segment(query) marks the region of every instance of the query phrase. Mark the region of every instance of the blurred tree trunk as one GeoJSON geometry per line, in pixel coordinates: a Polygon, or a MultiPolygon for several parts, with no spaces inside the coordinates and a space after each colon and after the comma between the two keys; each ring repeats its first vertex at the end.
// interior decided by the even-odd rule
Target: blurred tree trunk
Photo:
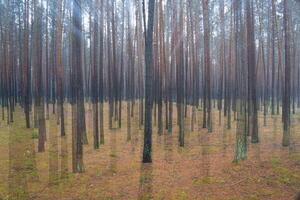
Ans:
{"type": "Polygon", "coordinates": [[[104,118],[103,112],[104,94],[104,79],[103,75],[104,71],[104,59],[103,55],[104,51],[104,43],[103,39],[104,31],[104,1],[99,1],[101,2],[100,9],[101,14],[100,15],[100,27],[99,25],[100,31],[100,38],[99,44],[100,42],[99,53],[99,94],[100,108],[99,112],[100,116],[100,144],[104,144],[104,123],[103,116],[104,118]]]}
{"type": "MultiPolygon", "coordinates": [[[[179,46],[177,49],[177,60],[176,64],[177,68],[177,95],[178,111],[177,109],[179,120],[178,118],[179,132],[179,144],[182,148],[184,145],[184,93],[185,95],[184,88],[184,74],[185,76],[184,69],[184,54],[183,39],[180,39],[179,46]]],[[[183,0],[180,0],[180,4],[179,31],[179,35],[183,37],[184,32],[183,31],[184,24],[183,13],[184,6],[183,4],[183,0]]]]}
{"type": "Polygon", "coordinates": [[[236,73],[236,89],[237,87],[236,96],[236,103],[237,119],[236,142],[235,151],[234,162],[238,162],[247,158],[247,146],[246,123],[246,107],[247,89],[246,85],[247,75],[247,71],[245,66],[244,55],[245,50],[242,44],[243,40],[244,27],[242,15],[242,2],[238,0],[235,0],[235,5],[234,9],[235,17],[234,15],[236,37],[235,48],[235,59],[236,65],[235,63],[236,73]]]}
{"type": "Polygon", "coordinates": [[[210,29],[209,8],[209,0],[202,0],[203,17],[204,37],[204,66],[205,64],[204,71],[205,76],[204,101],[204,107],[203,124],[203,128],[207,127],[209,132],[212,132],[212,128],[211,109],[211,79],[210,81],[211,76],[210,67],[211,69],[210,50],[210,29]],[[207,113],[207,118],[206,116],[207,113]]]}
{"type": "MultiPolygon", "coordinates": [[[[152,107],[152,89],[153,67],[152,53],[153,31],[154,12],[155,4],[155,0],[151,0],[149,1],[148,10],[148,25],[147,30],[145,26],[146,33],[145,42],[145,63],[146,67],[145,76],[146,74],[145,81],[145,117],[144,138],[143,159],[143,163],[147,163],[152,162],[152,107]]],[[[145,17],[145,12],[144,15],[145,17]]]]}
{"type": "Polygon", "coordinates": [[[285,146],[289,146],[290,142],[290,98],[291,82],[290,77],[291,79],[291,65],[290,58],[291,60],[290,53],[290,17],[289,4],[287,0],[284,0],[284,21],[283,19],[284,25],[284,29],[285,49],[285,82],[284,91],[283,112],[283,136],[282,145],[285,146]]]}
{"type": "MultiPolygon", "coordinates": [[[[218,99],[219,121],[219,125],[221,125],[222,106],[223,96],[223,89],[227,90],[226,89],[226,84],[224,88],[224,75],[226,74],[226,70],[225,53],[225,24],[224,5],[224,0],[220,0],[219,3],[220,24],[220,34],[221,38],[220,47],[219,54],[220,52],[219,59],[219,64],[221,69],[220,72],[219,86],[218,99]],[[224,72],[225,69],[225,74],[224,72]]],[[[224,110],[226,110],[226,108],[224,105],[224,110]]],[[[224,100],[226,99],[225,97],[224,100]]]]}
{"type": "Polygon", "coordinates": [[[23,79],[22,77],[23,82],[22,87],[23,85],[23,94],[24,106],[24,110],[26,122],[26,128],[30,128],[30,80],[29,60],[29,5],[28,0],[25,0],[24,4],[23,17],[24,22],[23,41],[23,79]]]}
{"type": "Polygon", "coordinates": [[[33,39],[34,37],[33,50],[33,64],[35,83],[36,87],[35,94],[35,100],[37,112],[36,111],[37,116],[39,133],[38,142],[38,151],[40,152],[44,152],[45,150],[46,128],[45,120],[44,105],[43,83],[42,76],[43,78],[42,61],[42,9],[39,5],[39,0],[35,0],[34,3],[34,34],[33,39]]]}
{"type": "Polygon", "coordinates": [[[257,143],[259,142],[258,133],[258,125],[257,112],[256,91],[256,54],[254,26],[253,6],[253,2],[250,0],[246,2],[246,15],[247,37],[247,45],[248,67],[248,77],[249,99],[250,101],[248,107],[248,115],[250,119],[250,125],[249,129],[251,133],[251,138],[252,143],[257,143]]]}
{"type": "Polygon", "coordinates": [[[72,22],[73,26],[72,33],[72,71],[73,75],[72,80],[72,94],[73,98],[72,103],[72,118],[73,116],[72,124],[73,128],[72,151],[73,158],[72,167],[74,173],[82,172],[84,171],[83,158],[83,145],[82,136],[83,132],[81,119],[82,119],[84,113],[82,113],[80,108],[83,103],[83,99],[82,86],[83,88],[81,61],[82,61],[81,57],[82,51],[81,43],[82,33],[82,17],[81,4],[81,0],[73,0],[73,13],[72,22]]]}
{"type": "Polygon", "coordinates": [[[57,67],[56,71],[57,73],[57,79],[58,103],[58,107],[57,105],[58,110],[57,114],[61,115],[57,118],[60,118],[60,132],[61,136],[65,136],[64,114],[64,92],[63,87],[64,89],[63,82],[63,74],[62,55],[62,26],[63,28],[62,19],[62,0],[57,0],[57,10],[56,14],[57,18],[57,59],[56,63],[57,67]]]}
{"type": "Polygon", "coordinates": [[[91,84],[92,90],[92,97],[93,123],[93,127],[94,145],[94,149],[98,149],[99,147],[99,127],[98,122],[99,124],[98,116],[99,118],[98,109],[98,90],[99,92],[98,85],[98,67],[99,69],[98,62],[99,64],[98,57],[99,52],[98,49],[98,45],[99,47],[98,40],[98,6],[99,0],[93,2],[95,2],[95,8],[92,8],[92,6],[90,6],[91,12],[93,12],[93,33],[91,33],[91,34],[93,38],[92,42],[93,46],[93,64],[91,74],[92,86],[91,84]]]}

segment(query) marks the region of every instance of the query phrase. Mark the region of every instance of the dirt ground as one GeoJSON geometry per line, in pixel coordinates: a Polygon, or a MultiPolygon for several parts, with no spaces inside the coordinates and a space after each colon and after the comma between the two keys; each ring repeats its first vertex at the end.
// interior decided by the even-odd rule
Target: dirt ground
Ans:
{"type": "MultiPolygon", "coordinates": [[[[86,113],[87,131],[89,144],[84,146],[84,158],[85,172],[80,174],[73,174],[71,166],[72,153],[71,144],[71,117],[70,106],[66,106],[66,137],[60,138],[55,115],[51,114],[47,124],[47,133],[46,152],[37,154],[37,129],[25,129],[23,113],[18,107],[15,114],[15,123],[8,126],[5,121],[0,121],[0,199],[79,200],[157,199],[191,200],[189,199],[211,200],[294,200],[300,191],[300,114],[293,114],[290,147],[281,147],[282,131],[281,116],[268,116],[265,127],[263,123],[263,117],[259,115],[259,144],[248,144],[248,158],[238,164],[233,163],[235,144],[235,120],[232,121],[232,129],[226,129],[223,117],[220,125],[217,111],[213,111],[213,132],[209,133],[200,126],[202,111],[197,111],[195,130],[191,132],[191,108],[188,108],[188,116],[185,122],[185,147],[181,148],[178,144],[178,129],[174,117],[174,127],[172,135],[165,130],[163,136],[158,136],[156,126],[153,127],[153,164],[142,164],[141,160],[143,140],[143,130],[138,127],[138,105],[136,105],[135,114],[132,120],[132,141],[126,141],[127,132],[126,123],[126,108],[124,103],[122,117],[122,128],[108,129],[108,117],[104,117],[105,127],[105,144],[98,150],[93,149],[91,105],[86,105],[86,113]]],[[[108,105],[105,105],[104,114],[108,114],[108,105]]]]}

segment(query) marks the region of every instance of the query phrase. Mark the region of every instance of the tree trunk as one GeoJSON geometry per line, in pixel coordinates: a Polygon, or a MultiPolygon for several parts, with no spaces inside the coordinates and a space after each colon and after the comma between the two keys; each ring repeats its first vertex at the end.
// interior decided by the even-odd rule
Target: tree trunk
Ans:
{"type": "MultiPolygon", "coordinates": [[[[147,163],[152,162],[152,107],[152,79],[153,69],[152,50],[153,32],[154,10],[155,0],[151,0],[149,1],[148,10],[148,25],[147,32],[145,40],[145,66],[146,64],[145,79],[145,115],[144,136],[143,161],[143,163],[147,163]]],[[[146,26],[145,29],[146,31],[146,26]]]]}
{"type": "Polygon", "coordinates": [[[290,15],[288,1],[284,0],[284,28],[285,48],[285,80],[284,93],[283,114],[283,136],[282,145],[285,146],[289,146],[290,142],[290,98],[291,82],[290,77],[291,73],[290,52],[290,21],[289,13],[290,15]]]}

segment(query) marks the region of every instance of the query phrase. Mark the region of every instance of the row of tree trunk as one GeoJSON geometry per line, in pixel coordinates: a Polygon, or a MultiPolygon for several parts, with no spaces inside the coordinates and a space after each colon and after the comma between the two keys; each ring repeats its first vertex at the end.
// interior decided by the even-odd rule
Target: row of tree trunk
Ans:
{"type": "Polygon", "coordinates": [[[124,104],[126,108],[127,141],[131,140],[131,125],[137,103],[140,130],[144,127],[144,141],[143,162],[151,162],[152,129],[157,125],[157,134],[162,135],[166,129],[172,135],[174,124],[178,125],[178,144],[183,147],[185,143],[185,119],[191,116],[191,131],[195,129],[197,110],[202,111],[201,126],[213,133],[213,107],[219,110],[219,124],[221,124],[223,113],[227,128],[231,128],[232,118],[237,120],[236,161],[246,158],[247,136],[251,136],[251,143],[259,143],[258,115],[260,110],[264,115],[264,126],[270,108],[272,115],[279,114],[282,106],[283,136],[282,146],[289,146],[291,110],[294,114],[296,105],[300,106],[300,80],[299,49],[296,45],[300,38],[293,30],[299,30],[299,20],[292,6],[300,6],[295,2],[269,0],[267,4],[253,0],[243,2],[236,0],[203,1],[191,0],[122,0],[60,1],[22,0],[0,1],[1,16],[0,53],[0,88],[2,112],[2,119],[9,123],[14,122],[14,109],[17,104],[23,106],[27,128],[34,127],[39,129],[38,152],[45,151],[46,134],[46,120],[49,119],[50,104],[60,126],[60,136],[65,137],[65,105],[70,102],[72,109],[73,172],[84,172],[83,159],[83,144],[88,144],[85,117],[86,107],[84,102],[91,102],[93,131],[93,145],[96,150],[104,143],[104,102],[108,102],[108,120],[110,129],[121,128],[124,104]],[[177,114],[173,114],[175,102],[177,114]],[[216,3],[219,9],[214,9],[216,3]]]}

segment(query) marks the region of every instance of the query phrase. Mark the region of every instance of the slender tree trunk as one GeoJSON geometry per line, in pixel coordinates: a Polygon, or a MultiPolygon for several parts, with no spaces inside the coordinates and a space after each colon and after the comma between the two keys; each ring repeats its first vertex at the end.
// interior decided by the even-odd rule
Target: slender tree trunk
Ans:
{"type": "Polygon", "coordinates": [[[237,120],[236,141],[235,154],[234,158],[234,162],[238,162],[242,160],[246,159],[247,153],[247,141],[246,128],[245,130],[246,124],[246,116],[245,112],[246,100],[246,74],[246,68],[244,65],[244,49],[242,45],[242,41],[244,30],[243,32],[242,11],[242,2],[238,0],[235,0],[235,20],[236,40],[235,49],[236,75],[237,89],[236,98],[237,120]]]}
{"type": "Polygon", "coordinates": [[[258,124],[257,113],[256,92],[256,67],[255,63],[256,59],[255,44],[253,13],[253,2],[250,0],[246,2],[246,13],[247,35],[248,65],[248,73],[249,73],[248,77],[250,77],[250,81],[248,82],[249,92],[250,90],[249,98],[251,102],[249,102],[248,111],[250,114],[250,122],[251,138],[252,143],[257,143],[259,142],[258,133],[258,124]]]}
{"type": "Polygon", "coordinates": [[[34,51],[33,56],[34,56],[33,60],[33,64],[35,79],[36,88],[35,93],[36,110],[38,127],[39,131],[38,144],[38,151],[40,152],[44,152],[45,150],[46,128],[45,120],[44,105],[43,85],[42,76],[43,72],[42,67],[42,34],[41,30],[42,26],[42,20],[41,18],[42,14],[42,10],[39,6],[39,4],[38,0],[36,0],[34,6],[34,46],[33,44],[34,51]]]}
{"type": "Polygon", "coordinates": [[[72,33],[72,56],[73,62],[72,60],[73,80],[73,100],[72,111],[73,123],[72,121],[73,129],[73,138],[72,142],[73,160],[72,164],[74,173],[79,173],[84,171],[83,158],[83,146],[82,133],[83,135],[82,122],[79,121],[82,120],[82,115],[84,114],[80,108],[83,103],[83,98],[82,87],[83,87],[81,63],[82,47],[81,49],[82,26],[82,17],[81,4],[81,0],[74,0],[73,5],[73,17],[72,22],[73,26],[72,33]]]}
{"type": "Polygon", "coordinates": [[[100,38],[98,39],[100,39],[99,44],[100,42],[99,51],[99,97],[100,107],[99,111],[100,117],[99,115],[100,121],[100,144],[104,144],[104,119],[103,121],[104,116],[103,112],[104,94],[104,84],[103,75],[104,71],[103,63],[104,63],[103,59],[104,47],[103,42],[104,29],[103,31],[104,21],[104,1],[99,1],[101,2],[100,9],[101,14],[100,15],[100,26],[99,24],[100,31],[100,35],[99,33],[100,38]]]}
{"type": "Polygon", "coordinates": [[[99,147],[99,127],[98,122],[99,124],[98,116],[99,118],[98,109],[98,90],[99,92],[98,85],[98,58],[98,10],[98,0],[97,0],[96,4],[96,8],[93,9],[94,20],[93,21],[93,41],[92,39],[93,47],[93,60],[92,73],[92,77],[91,79],[93,83],[92,84],[92,95],[93,123],[93,127],[94,145],[94,149],[98,149],[99,147]]]}
{"type": "Polygon", "coordinates": [[[283,136],[282,145],[285,146],[289,146],[290,142],[290,98],[291,82],[290,78],[291,73],[290,52],[290,24],[289,17],[290,19],[289,13],[290,15],[288,1],[284,0],[284,28],[285,48],[285,80],[284,93],[283,114],[283,136]]]}
{"type": "Polygon", "coordinates": [[[211,74],[210,70],[211,66],[210,55],[210,27],[209,10],[208,5],[209,7],[209,0],[202,0],[203,16],[204,37],[204,56],[205,62],[204,60],[205,70],[205,77],[206,79],[204,101],[204,108],[203,125],[206,124],[206,125],[202,127],[207,127],[209,132],[212,132],[212,128],[211,109],[211,79],[210,81],[211,74]],[[207,112],[207,122],[206,119],[206,110],[207,112]]]}
{"type": "MultiPolygon", "coordinates": [[[[177,91],[178,95],[177,93],[178,100],[177,98],[178,108],[178,113],[179,121],[178,119],[179,125],[179,144],[182,148],[184,145],[184,92],[184,74],[185,76],[184,69],[184,52],[183,41],[182,39],[179,43],[179,47],[177,51],[177,64],[176,62],[178,76],[177,74],[177,85],[178,83],[177,91]]],[[[183,28],[184,24],[183,17],[183,0],[180,0],[180,19],[179,17],[180,23],[179,28],[179,32],[180,36],[182,34],[183,36],[183,28]]]]}
{"type": "Polygon", "coordinates": [[[30,128],[30,99],[30,80],[29,61],[29,5],[28,0],[25,0],[24,7],[24,22],[23,41],[23,66],[23,88],[24,108],[26,124],[26,128],[30,128]]]}
{"type": "MultiPolygon", "coordinates": [[[[155,0],[151,0],[149,1],[148,10],[148,25],[146,33],[145,42],[145,60],[146,70],[145,75],[146,73],[145,82],[145,116],[144,137],[143,159],[143,163],[147,163],[152,162],[152,99],[153,101],[152,94],[152,82],[153,70],[152,50],[153,32],[154,10],[155,4],[155,0]]],[[[146,31],[146,26],[145,29],[146,31]]]]}
{"type": "Polygon", "coordinates": [[[61,0],[57,0],[57,70],[56,68],[57,76],[58,104],[59,112],[56,112],[60,114],[60,130],[61,136],[65,136],[64,116],[64,103],[63,76],[62,56],[62,2],[61,0]]]}

